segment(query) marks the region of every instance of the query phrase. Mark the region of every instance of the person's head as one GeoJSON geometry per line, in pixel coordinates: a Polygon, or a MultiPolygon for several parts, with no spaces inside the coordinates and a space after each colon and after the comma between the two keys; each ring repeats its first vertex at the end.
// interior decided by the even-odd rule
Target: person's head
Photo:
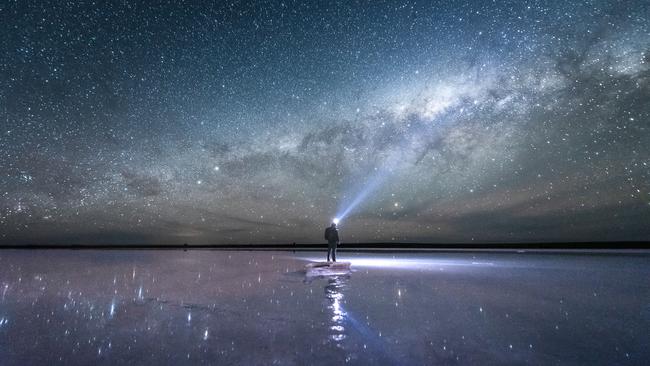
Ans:
{"type": "Polygon", "coordinates": [[[332,222],[331,226],[332,228],[336,228],[337,224],[334,222],[332,222]]]}

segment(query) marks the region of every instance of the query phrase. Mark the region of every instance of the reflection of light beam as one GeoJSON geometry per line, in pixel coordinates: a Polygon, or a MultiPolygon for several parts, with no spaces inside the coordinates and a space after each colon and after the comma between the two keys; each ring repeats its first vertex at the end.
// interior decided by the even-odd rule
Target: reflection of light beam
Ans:
{"type": "MultiPolygon", "coordinates": [[[[455,260],[433,259],[415,259],[393,258],[369,257],[354,257],[344,259],[351,263],[351,268],[357,267],[374,268],[383,268],[402,269],[406,270],[410,269],[427,270],[425,269],[436,270],[444,267],[459,266],[466,266],[479,267],[494,266],[494,262],[479,262],[472,260],[455,260]]],[[[319,258],[304,258],[304,259],[315,262],[319,262],[319,258]]]]}
{"type": "Polygon", "coordinates": [[[332,318],[331,318],[333,325],[329,328],[334,332],[329,337],[340,345],[347,338],[344,332],[346,323],[351,324],[354,330],[361,334],[364,341],[364,349],[367,342],[374,354],[380,354],[387,359],[391,361],[390,364],[401,364],[403,360],[397,360],[392,353],[387,351],[388,344],[381,339],[381,333],[373,331],[363,321],[359,321],[351,314],[344,309],[343,302],[343,289],[348,278],[337,276],[330,280],[326,288],[326,297],[332,301],[332,305],[329,307],[332,311],[332,318]]]}
{"type": "Polygon", "coordinates": [[[343,294],[342,290],[345,286],[346,278],[344,277],[335,276],[328,280],[328,284],[325,288],[326,297],[331,301],[331,305],[327,309],[331,309],[332,313],[330,330],[333,332],[329,337],[338,344],[346,338],[344,323],[347,314],[344,310],[341,302],[343,299],[343,294]]]}
{"type": "Polygon", "coordinates": [[[339,293],[339,296],[333,296],[333,305],[332,303],[333,315],[332,320],[336,322],[342,321],[345,318],[343,317],[347,314],[343,310],[340,303],[340,300],[342,296],[341,297],[339,293]]]}

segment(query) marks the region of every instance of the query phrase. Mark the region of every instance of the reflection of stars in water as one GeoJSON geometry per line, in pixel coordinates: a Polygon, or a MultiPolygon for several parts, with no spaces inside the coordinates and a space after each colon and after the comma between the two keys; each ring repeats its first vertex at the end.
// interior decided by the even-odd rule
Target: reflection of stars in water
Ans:
{"type": "MultiPolygon", "coordinates": [[[[120,351],[131,350],[160,329],[158,323],[161,318],[174,324],[187,324],[187,334],[196,334],[196,339],[204,341],[196,344],[195,349],[187,353],[187,357],[194,359],[196,351],[201,355],[219,343],[220,350],[211,350],[223,356],[235,354],[238,350],[236,340],[229,341],[225,346],[220,342],[207,342],[211,337],[211,331],[207,326],[212,312],[221,311],[215,303],[203,305],[185,302],[171,303],[158,297],[147,298],[148,287],[158,282],[157,277],[146,272],[139,272],[136,267],[127,266],[126,272],[101,275],[101,280],[92,274],[95,269],[87,269],[83,276],[61,280],[58,273],[54,276],[41,272],[29,275],[27,283],[19,276],[6,278],[2,286],[2,302],[15,301],[19,304],[24,300],[21,296],[13,297],[12,294],[37,293],[36,298],[30,301],[30,324],[34,321],[45,324],[50,331],[45,339],[41,333],[34,342],[41,342],[52,334],[52,339],[71,345],[67,350],[77,355],[87,355],[90,350],[97,358],[116,357],[111,352],[115,343],[111,332],[94,331],[88,335],[88,331],[97,327],[103,328],[110,322],[112,328],[133,320],[133,328],[129,328],[129,338],[119,338],[120,351]],[[76,289],[76,284],[91,276],[93,287],[98,283],[108,284],[101,291],[83,291],[76,289]],[[144,317],[132,318],[145,310],[144,317]],[[85,339],[79,338],[82,333],[89,336],[85,339]],[[56,305],[60,293],[61,303],[56,305]],[[51,299],[55,299],[55,305],[51,303],[51,299]]],[[[216,284],[215,289],[218,293],[222,291],[214,277],[215,265],[209,265],[205,271],[199,271],[191,278],[197,286],[205,279],[210,283],[216,284]]],[[[241,288],[264,287],[262,279],[269,274],[262,271],[255,271],[241,281],[241,288]]],[[[271,304],[279,310],[287,299],[294,296],[294,291],[281,295],[274,289],[269,289],[271,304]]],[[[0,328],[6,328],[12,325],[8,314],[3,314],[0,308],[0,328]]],[[[289,265],[274,269],[279,273],[287,273],[294,268],[289,265]]],[[[260,267],[260,261],[251,260],[247,263],[251,267],[260,267]]],[[[16,326],[25,327],[25,320],[20,318],[16,326]]],[[[11,265],[12,273],[20,273],[20,269],[11,265]]],[[[271,263],[276,259],[272,256],[264,262],[271,263]]],[[[265,313],[257,312],[258,317],[264,317],[265,313]]],[[[63,350],[62,355],[70,355],[63,350]]],[[[61,362],[64,356],[58,356],[61,362]]]]}
{"type": "MultiPolygon", "coordinates": [[[[440,266],[456,270],[454,276],[484,271],[488,273],[496,268],[512,270],[512,262],[477,258],[442,260],[437,254],[428,260],[410,261],[383,255],[385,262],[419,264],[395,270],[394,265],[383,271],[370,256],[364,256],[366,267],[360,266],[359,281],[352,282],[345,277],[322,279],[308,286],[301,285],[304,274],[295,271],[303,264],[281,265],[271,270],[264,266],[274,260],[252,260],[253,252],[241,255],[245,260],[237,269],[245,273],[243,279],[236,275],[230,285],[218,271],[228,260],[212,260],[204,267],[187,269],[185,261],[175,262],[183,264],[183,273],[169,272],[170,266],[159,266],[157,275],[150,274],[152,268],[133,270],[130,256],[123,260],[123,270],[114,271],[103,265],[85,267],[76,273],[60,273],[59,268],[73,268],[62,261],[45,261],[56,268],[56,272],[39,265],[37,272],[11,267],[4,252],[0,259],[3,269],[3,305],[0,309],[0,337],[10,336],[19,330],[26,332],[48,330],[34,335],[34,342],[47,349],[47,341],[62,346],[53,357],[63,362],[90,356],[104,359],[119,360],[120,355],[132,353],[150,346],[149,340],[153,338],[174,342],[186,349],[180,352],[180,357],[195,360],[217,355],[225,360],[249,347],[240,341],[242,334],[255,334],[265,322],[283,321],[289,327],[300,319],[299,329],[311,328],[320,344],[336,347],[342,352],[389,359],[392,354],[399,354],[408,348],[408,334],[417,330],[399,327],[417,320],[424,330],[448,326],[440,322],[440,296],[421,296],[424,276],[441,276],[436,272],[440,266]],[[202,285],[206,291],[214,291],[207,301],[192,302],[191,294],[181,289],[172,296],[170,286],[178,283],[202,285]],[[377,287],[358,285],[380,273],[388,276],[377,287]],[[292,312],[296,308],[311,312],[314,317],[305,319],[292,312]],[[407,268],[418,274],[414,282],[404,281],[407,268]],[[237,336],[223,332],[232,325],[243,331],[237,336]],[[373,313],[369,306],[369,300],[382,311],[373,313]],[[385,314],[394,314],[395,319],[386,324],[385,314]],[[432,317],[409,318],[411,312],[432,317]],[[223,297],[221,288],[235,292],[223,297]],[[431,308],[416,307],[423,300],[431,308]],[[399,303],[400,309],[392,308],[392,299],[399,303]],[[238,310],[232,312],[224,307],[230,305],[238,310]],[[250,296],[238,296],[242,293],[254,294],[250,296]]],[[[507,328],[526,319],[518,306],[507,307],[502,311],[491,302],[489,293],[457,309],[454,316],[473,319],[471,323],[499,322],[507,328]]],[[[431,346],[430,352],[457,360],[464,345],[476,343],[481,335],[459,332],[455,335],[426,333],[422,345],[431,346]]],[[[559,298],[548,304],[552,310],[543,325],[535,325],[544,332],[553,331],[560,337],[573,331],[576,314],[575,302],[559,298]]],[[[497,345],[502,352],[530,352],[539,348],[534,342],[535,334],[518,337],[515,331],[499,338],[497,345]]],[[[608,297],[608,290],[597,286],[583,288],[594,302],[608,297]]],[[[263,327],[262,334],[278,334],[281,327],[263,327]]],[[[634,357],[629,348],[617,350],[621,357],[634,357]]],[[[432,281],[436,294],[445,281],[432,281]]],[[[183,257],[184,253],[173,253],[173,258],[183,257]]]]}
{"type": "Polygon", "coordinates": [[[328,283],[325,287],[326,298],[330,301],[328,307],[331,311],[331,321],[330,330],[332,330],[330,337],[333,340],[340,346],[340,342],[346,338],[344,323],[347,312],[343,309],[342,302],[344,301],[343,292],[342,292],[346,285],[346,279],[342,276],[337,276],[334,278],[329,278],[328,283]]]}

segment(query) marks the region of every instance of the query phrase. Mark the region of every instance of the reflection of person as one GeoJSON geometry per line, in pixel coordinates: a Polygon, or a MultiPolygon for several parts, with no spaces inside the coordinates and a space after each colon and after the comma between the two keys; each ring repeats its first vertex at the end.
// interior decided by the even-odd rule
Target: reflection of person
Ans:
{"type": "Polygon", "coordinates": [[[332,261],[336,263],[336,249],[339,242],[339,238],[338,231],[336,223],[332,223],[330,227],[326,228],[324,236],[328,243],[327,261],[330,262],[330,254],[331,252],[332,261]]]}

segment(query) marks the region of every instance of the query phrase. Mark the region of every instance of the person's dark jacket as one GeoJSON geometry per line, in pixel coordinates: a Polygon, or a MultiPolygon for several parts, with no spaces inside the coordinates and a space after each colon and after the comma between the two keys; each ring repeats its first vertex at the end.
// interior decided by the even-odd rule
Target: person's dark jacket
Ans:
{"type": "Polygon", "coordinates": [[[325,239],[330,243],[338,243],[339,241],[338,229],[337,229],[333,227],[327,227],[324,235],[325,239]]]}

